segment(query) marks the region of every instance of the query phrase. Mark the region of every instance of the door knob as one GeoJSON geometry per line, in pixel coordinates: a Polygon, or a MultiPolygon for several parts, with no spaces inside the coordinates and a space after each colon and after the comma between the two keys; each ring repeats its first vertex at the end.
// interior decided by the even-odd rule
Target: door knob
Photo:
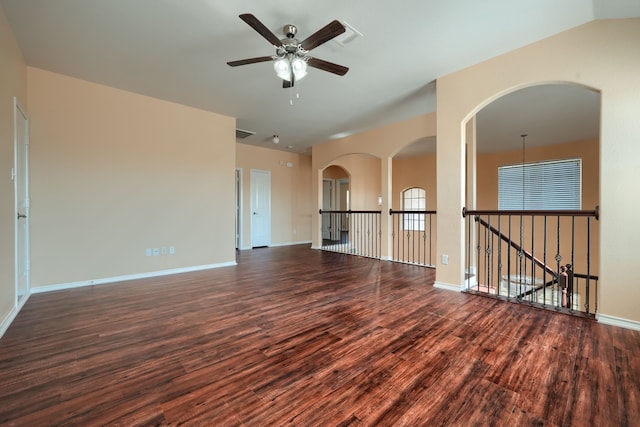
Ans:
{"type": "Polygon", "coordinates": [[[22,218],[26,218],[25,219],[27,218],[26,214],[22,214],[18,212],[17,214],[17,218],[18,220],[22,218]]]}

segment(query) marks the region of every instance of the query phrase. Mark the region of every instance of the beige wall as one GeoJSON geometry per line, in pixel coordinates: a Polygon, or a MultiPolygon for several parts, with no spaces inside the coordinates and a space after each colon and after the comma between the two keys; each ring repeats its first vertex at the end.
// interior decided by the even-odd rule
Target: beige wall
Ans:
{"type": "Polygon", "coordinates": [[[323,178],[328,179],[348,179],[348,175],[346,171],[342,168],[338,166],[328,166],[323,172],[323,178]]]}
{"type": "Polygon", "coordinates": [[[631,196],[637,194],[637,184],[640,180],[640,169],[637,164],[640,153],[637,137],[640,133],[640,72],[640,50],[637,42],[640,38],[640,19],[592,22],[439,79],[437,83],[438,114],[437,118],[438,208],[439,254],[449,254],[449,265],[438,265],[436,282],[460,287],[464,279],[463,221],[460,213],[463,206],[465,181],[464,160],[465,122],[484,106],[502,95],[527,86],[546,83],[569,82],[601,91],[600,186],[600,204],[602,211],[600,220],[601,244],[599,312],[606,318],[640,321],[640,290],[633,275],[628,274],[629,267],[635,264],[640,231],[635,214],[640,208],[640,198],[631,196]]]}
{"type": "MultiPolygon", "coordinates": [[[[577,141],[538,147],[526,148],[526,162],[535,162],[576,158],[582,159],[582,209],[593,210],[599,203],[599,140],[577,141]]],[[[479,155],[477,159],[478,170],[477,175],[477,199],[478,209],[498,209],[498,166],[517,165],[522,164],[522,150],[516,150],[496,153],[484,154],[479,155]]]]}
{"type": "Polygon", "coordinates": [[[12,312],[15,304],[15,275],[14,270],[15,260],[14,239],[15,223],[14,186],[13,181],[9,179],[14,162],[13,111],[13,98],[16,97],[23,107],[27,108],[26,89],[26,66],[20,50],[2,11],[0,7],[0,178],[0,240],[0,331],[3,327],[4,322],[12,312]]]}
{"type": "Polygon", "coordinates": [[[238,143],[236,147],[236,167],[242,169],[242,237],[241,248],[246,249],[251,248],[251,184],[250,179],[251,169],[271,172],[271,239],[272,245],[278,245],[311,242],[311,218],[312,214],[311,197],[309,190],[311,183],[311,157],[283,151],[258,147],[238,143]],[[293,167],[287,167],[288,162],[292,163],[293,167]]]}
{"type": "Polygon", "coordinates": [[[394,210],[402,210],[402,192],[407,189],[413,187],[420,187],[426,190],[426,210],[436,210],[437,203],[436,192],[436,156],[434,152],[433,154],[405,158],[393,159],[393,202],[392,206],[394,210]]]}
{"type": "MultiPolygon", "coordinates": [[[[370,155],[379,159],[379,176],[380,184],[374,199],[375,203],[367,202],[367,206],[375,206],[368,209],[380,209],[384,212],[388,212],[393,199],[392,178],[392,162],[393,156],[406,146],[423,138],[435,136],[436,132],[436,115],[432,113],[346,137],[338,140],[329,141],[312,147],[312,202],[316,211],[322,206],[322,171],[332,163],[340,165],[337,160],[349,155],[358,154],[370,155]],[[377,195],[382,195],[382,206],[377,205],[377,195]]],[[[390,257],[391,249],[391,243],[388,236],[391,225],[390,218],[383,217],[382,226],[382,258],[390,257]]],[[[320,218],[313,216],[312,221],[312,235],[313,247],[320,247],[321,241],[320,218]]],[[[355,198],[357,190],[353,185],[353,180],[358,178],[350,171],[352,183],[351,192],[355,198]]],[[[363,209],[354,204],[351,209],[363,209]]]]}
{"type": "Polygon", "coordinates": [[[361,154],[352,154],[341,157],[333,162],[333,166],[339,166],[348,172],[350,182],[350,210],[379,210],[378,197],[381,193],[380,184],[380,159],[375,157],[361,154]]]}
{"type": "Polygon", "coordinates": [[[167,270],[234,262],[234,210],[235,119],[228,117],[75,79],[34,68],[28,68],[28,101],[31,118],[31,197],[32,287],[51,285],[167,270]],[[175,255],[146,256],[146,248],[175,246],[175,255]]]}

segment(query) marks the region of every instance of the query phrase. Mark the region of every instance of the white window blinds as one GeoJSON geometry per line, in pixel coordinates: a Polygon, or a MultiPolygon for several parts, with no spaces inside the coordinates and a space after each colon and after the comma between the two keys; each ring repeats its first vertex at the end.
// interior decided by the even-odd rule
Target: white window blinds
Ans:
{"type": "Polygon", "coordinates": [[[581,210],[581,159],[570,159],[566,160],[532,163],[523,165],[503,166],[498,168],[498,210],[581,210]]]}

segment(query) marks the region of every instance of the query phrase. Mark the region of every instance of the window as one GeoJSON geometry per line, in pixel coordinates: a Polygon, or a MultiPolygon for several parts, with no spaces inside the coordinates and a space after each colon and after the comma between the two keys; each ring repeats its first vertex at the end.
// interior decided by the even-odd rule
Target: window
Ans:
{"type": "Polygon", "coordinates": [[[581,159],[570,159],[566,160],[532,163],[523,165],[503,166],[498,168],[498,210],[581,210],[581,159]]]}
{"type": "MultiPolygon", "coordinates": [[[[414,187],[403,191],[402,196],[403,207],[402,210],[409,211],[422,211],[426,210],[426,192],[423,188],[414,187]]],[[[425,229],[425,214],[419,214],[403,214],[403,224],[405,230],[424,231],[425,229]]]]}

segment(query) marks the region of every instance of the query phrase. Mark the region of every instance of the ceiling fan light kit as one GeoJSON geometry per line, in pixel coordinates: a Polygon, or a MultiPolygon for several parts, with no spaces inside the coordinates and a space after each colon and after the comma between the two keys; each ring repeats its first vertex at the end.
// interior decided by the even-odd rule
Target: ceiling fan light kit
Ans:
{"type": "Polygon", "coordinates": [[[295,38],[297,27],[288,23],[283,27],[284,39],[280,39],[252,14],[242,14],[238,16],[276,48],[276,54],[272,56],[265,56],[227,62],[228,65],[233,67],[273,60],[276,75],[283,80],[283,88],[293,87],[296,81],[300,80],[306,76],[308,66],[342,76],[347,73],[348,68],[340,65],[309,56],[309,51],[333,39],[346,31],[345,26],[337,20],[331,22],[301,42],[295,38]]]}
{"type": "Polygon", "coordinates": [[[303,59],[292,54],[288,54],[275,60],[274,65],[274,69],[278,77],[286,81],[291,82],[292,80],[298,81],[307,75],[307,62],[303,59]]]}

